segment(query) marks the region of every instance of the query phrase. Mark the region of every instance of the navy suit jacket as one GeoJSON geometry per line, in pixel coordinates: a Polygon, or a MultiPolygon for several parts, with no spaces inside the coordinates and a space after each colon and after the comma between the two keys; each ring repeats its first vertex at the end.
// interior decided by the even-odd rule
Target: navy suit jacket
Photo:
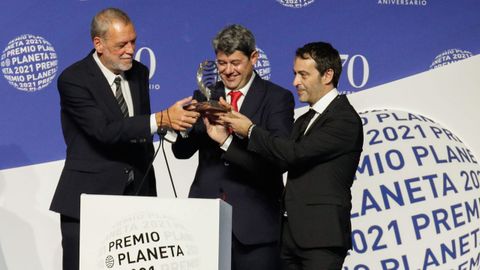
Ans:
{"type": "Polygon", "coordinates": [[[295,123],[290,140],[277,138],[264,129],[255,127],[252,131],[249,142],[248,149],[271,159],[288,171],[287,183],[285,188],[284,201],[288,216],[288,222],[293,238],[298,245],[303,248],[338,247],[351,248],[351,223],[350,219],[351,201],[351,188],[363,146],[363,132],[362,123],[360,118],[345,96],[339,94],[329,105],[310,127],[304,135],[299,133],[306,114],[300,116],[295,123]]]}
{"type": "MultiPolygon", "coordinates": [[[[233,207],[233,234],[244,244],[255,244],[276,242],[279,238],[280,232],[280,198],[283,187],[282,173],[275,169],[274,165],[255,153],[246,151],[248,140],[233,135],[233,141],[226,152],[220,149],[219,145],[208,137],[202,119],[198,120],[189,134],[188,138],[178,138],[172,149],[175,156],[182,159],[190,158],[198,150],[199,161],[194,180],[190,189],[189,197],[202,198],[222,198],[233,207]]],[[[276,136],[289,137],[293,123],[294,98],[291,92],[263,79],[256,75],[252,84],[245,97],[241,107],[240,112],[248,117],[256,124],[268,130],[276,136]]],[[[217,100],[221,97],[225,97],[224,83],[218,83],[213,90],[212,98],[217,100]]],[[[204,102],[205,98],[198,90],[194,92],[194,99],[204,102]]]]}
{"type": "MultiPolygon", "coordinates": [[[[58,87],[61,104],[61,121],[64,138],[67,147],[65,164],[55,193],[50,208],[53,211],[78,219],[80,207],[80,197],[81,193],[96,194],[124,194],[130,172],[134,172],[134,181],[136,188],[145,175],[146,170],[152,159],[153,153],[152,137],[150,130],[150,104],[148,84],[148,68],[135,60],[131,69],[125,73],[131,92],[134,110],[134,117],[124,118],[109,84],[92,56],[93,50],[87,57],[64,70],[58,79],[58,87]]],[[[140,194],[145,195],[156,195],[155,179],[153,169],[147,177],[140,194]]]]}

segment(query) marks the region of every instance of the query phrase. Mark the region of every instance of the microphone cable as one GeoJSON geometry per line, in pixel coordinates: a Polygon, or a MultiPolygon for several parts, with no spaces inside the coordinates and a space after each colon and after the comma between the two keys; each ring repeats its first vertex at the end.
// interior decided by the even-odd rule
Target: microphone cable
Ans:
{"type": "MultiPolygon", "coordinates": [[[[152,167],[153,167],[153,163],[161,147],[163,149],[162,150],[167,169],[174,194],[175,198],[178,198],[172,175],[170,169],[166,154],[164,147],[164,137],[167,133],[167,129],[163,127],[160,127],[157,131],[158,136],[159,134],[159,145],[154,154],[152,160],[149,165],[146,171],[144,176],[141,181],[136,192],[135,191],[135,195],[139,195],[139,193],[152,167]]],[[[161,112],[161,122],[160,120],[161,124],[163,120],[163,112],[161,112]]],[[[169,113],[167,108],[167,115],[170,122],[170,118],[169,113]]]]}
{"type": "MultiPolygon", "coordinates": [[[[177,198],[177,195],[173,179],[170,169],[169,165],[165,151],[164,146],[164,144],[161,144],[162,148],[162,153],[163,151],[164,158],[169,176],[172,188],[172,189],[174,193],[175,198],[177,198]]],[[[171,126],[171,121],[169,113],[169,109],[168,107],[166,111],[168,119],[168,120],[171,126]]],[[[165,130],[164,135],[165,136],[167,132],[165,130]]],[[[162,118],[163,116],[163,112],[161,116],[162,118]]],[[[162,138],[163,140],[163,137],[162,138]]]]}
{"type": "MultiPolygon", "coordinates": [[[[162,143],[161,142],[161,146],[165,162],[169,176],[172,188],[172,189],[174,193],[175,198],[177,198],[177,195],[175,186],[172,175],[170,169],[166,154],[164,147],[164,143],[162,143]]],[[[163,142],[163,138],[162,137],[162,142],[163,142]]],[[[160,146],[159,147],[160,149],[160,146]]]]}
{"type": "Polygon", "coordinates": [[[138,196],[140,191],[143,186],[145,181],[149,174],[152,167],[153,167],[153,163],[160,149],[161,145],[163,141],[163,137],[158,133],[160,137],[160,144],[156,150],[154,154],[151,162],[150,162],[148,167],[135,193],[134,192],[135,196],[138,196]]]}

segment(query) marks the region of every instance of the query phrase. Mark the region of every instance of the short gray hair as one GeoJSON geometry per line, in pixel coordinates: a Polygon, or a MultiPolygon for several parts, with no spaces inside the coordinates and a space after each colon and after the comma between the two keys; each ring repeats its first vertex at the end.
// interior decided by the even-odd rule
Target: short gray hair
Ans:
{"type": "Polygon", "coordinates": [[[242,26],[237,24],[233,24],[222,29],[216,36],[213,41],[213,46],[215,53],[222,52],[227,55],[231,55],[237,50],[243,52],[248,58],[256,49],[255,39],[251,31],[246,28],[242,26]]]}
{"type": "Polygon", "coordinates": [[[105,38],[106,33],[108,32],[109,28],[114,21],[118,21],[122,22],[126,25],[132,23],[128,15],[123,11],[117,8],[106,8],[97,13],[92,20],[91,27],[90,31],[92,40],[97,37],[105,38]]]}

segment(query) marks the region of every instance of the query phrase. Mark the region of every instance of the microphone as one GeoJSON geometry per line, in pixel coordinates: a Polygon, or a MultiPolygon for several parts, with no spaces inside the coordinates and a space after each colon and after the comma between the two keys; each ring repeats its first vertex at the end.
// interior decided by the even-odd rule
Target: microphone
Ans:
{"type": "Polygon", "coordinates": [[[163,126],[159,127],[157,130],[157,134],[159,135],[160,139],[164,140],[163,139],[164,137],[167,133],[168,129],[163,126]]]}

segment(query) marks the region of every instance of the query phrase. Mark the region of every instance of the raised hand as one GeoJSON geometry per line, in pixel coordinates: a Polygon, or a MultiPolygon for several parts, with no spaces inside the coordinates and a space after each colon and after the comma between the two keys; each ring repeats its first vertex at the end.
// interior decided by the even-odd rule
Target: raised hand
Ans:
{"type": "Polygon", "coordinates": [[[175,130],[180,131],[184,131],[191,127],[197,120],[200,115],[197,111],[188,111],[189,104],[195,104],[196,100],[192,100],[192,97],[188,97],[178,101],[171,106],[166,110],[159,112],[155,115],[158,126],[166,126],[175,130]]]}
{"type": "Polygon", "coordinates": [[[233,110],[228,113],[220,116],[219,117],[220,121],[222,121],[225,125],[226,126],[230,128],[237,134],[241,136],[246,137],[248,134],[248,130],[253,123],[252,122],[249,118],[242,114],[233,110]]]}
{"type": "Polygon", "coordinates": [[[207,133],[211,139],[215,141],[221,145],[225,142],[229,135],[230,135],[229,132],[225,126],[218,124],[214,122],[211,122],[209,117],[203,117],[204,125],[205,123],[207,133]]]}

